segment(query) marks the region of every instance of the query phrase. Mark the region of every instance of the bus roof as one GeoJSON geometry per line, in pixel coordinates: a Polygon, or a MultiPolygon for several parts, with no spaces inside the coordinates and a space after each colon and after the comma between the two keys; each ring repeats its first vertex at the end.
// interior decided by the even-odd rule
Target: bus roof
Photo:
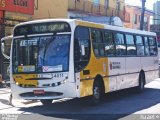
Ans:
{"type": "Polygon", "coordinates": [[[57,21],[65,22],[69,23],[74,22],[78,25],[93,27],[98,28],[103,28],[103,29],[116,31],[130,33],[143,35],[156,36],[156,33],[152,32],[139,30],[128,28],[115,26],[103,24],[91,22],[81,20],[75,19],[40,19],[42,20],[37,20],[25,22],[19,24],[14,27],[27,24],[30,24],[40,23],[47,22],[59,22],[57,21]]]}
{"type": "Polygon", "coordinates": [[[156,36],[156,33],[152,32],[139,30],[135,29],[126,28],[124,27],[120,27],[116,26],[106,25],[106,27],[105,28],[110,30],[123,32],[128,33],[139,34],[143,35],[156,36]],[[122,30],[122,28],[123,28],[123,29],[122,30]]]}
{"type": "Polygon", "coordinates": [[[98,27],[102,27],[102,25],[104,29],[109,30],[117,31],[122,32],[130,33],[143,35],[156,36],[156,33],[147,31],[145,31],[134,29],[122,27],[109,25],[96,23],[92,22],[85,21],[79,20],[75,20],[81,24],[79,25],[83,25],[84,24],[86,26],[96,25],[95,24],[100,26],[98,27]]]}

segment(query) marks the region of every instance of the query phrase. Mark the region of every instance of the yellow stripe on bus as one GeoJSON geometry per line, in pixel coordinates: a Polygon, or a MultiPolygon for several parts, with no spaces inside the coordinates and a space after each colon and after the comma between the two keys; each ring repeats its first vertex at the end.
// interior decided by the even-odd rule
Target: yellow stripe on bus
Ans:
{"type": "Polygon", "coordinates": [[[84,70],[89,70],[89,74],[85,75],[84,75],[82,70],[80,73],[80,80],[81,78],[80,85],[80,97],[89,96],[87,95],[92,95],[93,93],[93,86],[94,78],[98,75],[99,75],[103,78],[105,89],[105,93],[109,92],[109,78],[105,77],[109,75],[108,66],[109,65],[108,62],[108,58],[106,57],[99,58],[95,57],[92,46],[91,47],[91,56],[90,61],[87,66],[86,66],[84,70]],[[88,79],[92,79],[93,80],[88,80],[88,79]]]}
{"type": "Polygon", "coordinates": [[[76,25],[89,27],[100,28],[104,28],[104,25],[102,24],[98,24],[85,21],[76,20],[76,22],[75,20],[76,25]]]}

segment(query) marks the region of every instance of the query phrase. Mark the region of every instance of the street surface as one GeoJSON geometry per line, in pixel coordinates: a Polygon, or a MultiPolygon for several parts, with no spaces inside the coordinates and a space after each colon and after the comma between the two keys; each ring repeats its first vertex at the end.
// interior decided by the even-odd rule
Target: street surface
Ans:
{"type": "Polygon", "coordinates": [[[41,102],[37,101],[23,101],[13,100],[13,106],[9,105],[9,101],[10,89],[8,88],[0,88],[0,119],[2,120],[6,120],[6,118],[9,118],[13,120],[39,120],[44,119],[42,120],[61,119],[115,119],[119,119],[123,120],[134,119],[146,120],[147,118],[151,120],[156,120],[160,119],[160,79],[157,79],[152,82],[146,85],[145,88],[144,92],[140,93],[138,93],[134,92],[134,89],[123,90],[121,91],[111,93],[106,95],[101,103],[95,106],[93,106],[88,103],[88,99],[72,99],[70,100],[66,99],[54,101],[53,102],[51,106],[42,106],[41,102]]]}

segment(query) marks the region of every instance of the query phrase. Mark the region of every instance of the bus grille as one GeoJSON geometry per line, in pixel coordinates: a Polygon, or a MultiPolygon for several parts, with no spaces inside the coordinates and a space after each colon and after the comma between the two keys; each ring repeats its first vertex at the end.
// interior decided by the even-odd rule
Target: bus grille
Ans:
{"type": "Polygon", "coordinates": [[[23,93],[19,95],[22,97],[46,97],[59,96],[63,95],[63,93],[55,92],[46,92],[43,94],[35,94],[32,92],[26,92],[28,93],[23,93]]]}

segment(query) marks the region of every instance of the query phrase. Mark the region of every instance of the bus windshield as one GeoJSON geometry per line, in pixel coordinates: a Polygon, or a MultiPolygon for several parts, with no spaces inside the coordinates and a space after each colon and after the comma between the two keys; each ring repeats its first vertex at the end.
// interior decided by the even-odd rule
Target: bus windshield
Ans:
{"type": "Polygon", "coordinates": [[[70,34],[59,34],[61,35],[45,36],[27,37],[14,39],[13,48],[13,73],[32,73],[37,72],[35,73],[52,72],[58,72],[63,71],[61,72],[68,71],[69,65],[69,56],[70,38],[70,34]]]}

